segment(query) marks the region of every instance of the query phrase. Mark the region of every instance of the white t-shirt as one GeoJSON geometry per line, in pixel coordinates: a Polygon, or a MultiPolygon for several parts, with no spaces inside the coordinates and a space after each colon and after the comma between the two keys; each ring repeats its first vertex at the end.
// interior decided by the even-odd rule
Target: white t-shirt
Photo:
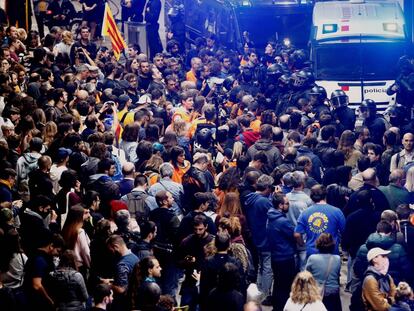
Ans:
{"type": "Polygon", "coordinates": [[[328,311],[322,302],[323,301],[316,301],[316,302],[304,305],[305,304],[299,304],[295,303],[289,298],[284,308],[284,311],[328,311]]]}
{"type": "Polygon", "coordinates": [[[55,164],[54,163],[51,167],[50,171],[50,175],[51,181],[52,179],[54,193],[57,194],[60,190],[61,188],[59,184],[59,181],[61,177],[62,173],[68,169],[66,166],[62,165],[63,166],[58,166],[55,164]]]}

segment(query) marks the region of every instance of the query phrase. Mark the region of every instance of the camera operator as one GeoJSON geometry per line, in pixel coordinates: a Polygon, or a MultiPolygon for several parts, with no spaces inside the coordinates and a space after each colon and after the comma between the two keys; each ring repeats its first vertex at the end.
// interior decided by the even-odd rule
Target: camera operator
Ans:
{"type": "Polygon", "coordinates": [[[50,3],[48,7],[48,11],[50,11],[51,18],[49,28],[53,26],[58,26],[68,28],[69,25],[71,20],[71,17],[76,15],[76,11],[73,5],[70,0],[55,0],[50,3]]]}
{"type": "Polygon", "coordinates": [[[81,38],[72,45],[70,53],[70,58],[72,65],[78,62],[89,63],[88,59],[95,60],[97,52],[97,47],[95,43],[90,40],[90,29],[86,26],[82,26],[80,30],[80,34],[81,38]]]}
{"type": "Polygon", "coordinates": [[[414,95],[414,67],[411,60],[406,56],[402,56],[398,62],[398,67],[400,72],[393,85],[390,86],[387,90],[387,95],[392,95],[396,94],[396,102],[406,108],[409,112],[409,115],[407,112],[407,116],[411,116],[412,103],[412,99],[414,95]]]}

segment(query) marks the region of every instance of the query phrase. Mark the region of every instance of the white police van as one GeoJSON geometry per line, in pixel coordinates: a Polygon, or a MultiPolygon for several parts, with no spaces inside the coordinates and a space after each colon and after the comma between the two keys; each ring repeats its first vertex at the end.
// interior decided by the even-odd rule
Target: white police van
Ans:
{"type": "Polygon", "coordinates": [[[316,83],[326,89],[328,96],[336,89],[341,89],[346,92],[349,97],[350,107],[355,108],[365,99],[371,99],[376,102],[378,111],[382,112],[391,104],[395,103],[395,96],[387,96],[386,89],[393,84],[398,72],[397,63],[399,58],[404,55],[407,44],[404,15],[398,1],[394,0],[352,0],[344,1],[316,2],[313,13],[313,23],[311,33],[311,57],[315,74],[316,83]]]}

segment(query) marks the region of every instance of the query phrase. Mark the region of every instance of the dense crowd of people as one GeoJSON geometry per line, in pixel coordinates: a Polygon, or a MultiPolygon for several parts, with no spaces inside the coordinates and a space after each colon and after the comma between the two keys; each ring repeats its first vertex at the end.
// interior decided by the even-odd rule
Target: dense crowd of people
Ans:
{"type": "Polygon", "coordinates": [[[399,104],[389,109],[389,119],[376,112],[376,103],[369,99],[362,101],[358,114],[348,106],[348,95],[342,90],[335,90],[329,97],[324,88],[315,84],[306,51],[270,42],[263,51],[254,49],[251,42],[246,42],[242,51],[231,51],[220,45],[215,35],[197,39],[191,49],[184,50],[174,38],[168,41],[165,52],[145,54],[132,43],[118,62],[110,49],[96,45],[87,26],[81,27],[78,38],[60,26],[53,26],[45,37],[10,26],[0,33],[2,44],[0,51],[0,310],[197,310],[256,311],[267,305],[278,311],[342,310],[340,277],[342,263],[347,262],[346,290],[352,293],[350,310],[414,310],[412,286],[414,279],[414,192],[414,124],[409,116],[413,95],[406,81],[413,81],[414,67],[410,58],[402,57],[399,63],[400,74],[388,93],[396,93],[399,104]]]}

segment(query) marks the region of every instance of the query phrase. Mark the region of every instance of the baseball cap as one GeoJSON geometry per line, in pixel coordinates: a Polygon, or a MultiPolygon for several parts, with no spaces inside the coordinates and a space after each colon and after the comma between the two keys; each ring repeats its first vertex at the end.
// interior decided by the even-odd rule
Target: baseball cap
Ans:
{"type": "Polygon", "coordinates": [[[87,64],[84,65],[88,68],[89,71],[99,71],[99,68],[96,66],[91,65],[87,64]]]}
{"type": "Polygon", "coordinates": [[[165,148],[163,147],[165,146],[158,142],[154,142],[152,148],[153,148],[153,152],[162,152],[160,153],[164,152],[165,148]]]}
{"type": "Polygon", "coordinates": [[[76,69],[77,73],[80,73],[84,71],[89,71],[89,69],[87,65],[86,64],[83,64],[79,65],[76,69]]]}
{"type": "Polygon", "coordinates": [[[61,147],[61,148],[58,149],[57,158],[58,160],[62,160],[71,155],[72,153],[72,151],[70,149],[61,147]]]}
{"type": "Polygon", "coordinates": [[[367,258],[368,262],[369,262],[375,258],[380,255],[387,255],[391,253],[391,251],[382,249],[383,248],[376,247],[371,249],[370,249],[367,254],[367,258]]]}
{"type": "Polygon", "coordinates": [[[137,103],[141,105],[144,104],[149,104],[151,101],[151,97],[147,94],[143,94],[145,95],[142,95],[139,99],[137,103]]]}
{"type": "Polygon", "coordinates": [[[128,95],[122,94],[124,95],[120,95],[118,98],[119,105],[122,107],[124,107],[126,103],[130,100],[130,97],[128,95]]]}

